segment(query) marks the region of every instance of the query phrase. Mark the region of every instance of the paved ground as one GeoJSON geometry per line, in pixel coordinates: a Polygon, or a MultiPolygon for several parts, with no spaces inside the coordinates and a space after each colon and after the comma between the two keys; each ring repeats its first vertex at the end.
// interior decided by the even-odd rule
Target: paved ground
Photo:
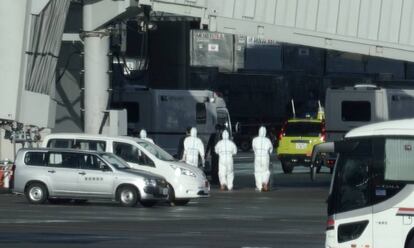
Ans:
{"type": "Polygon", "coordinates": [[[92,202],[82,205],[69,204],[55,205],[29,205],[24,197],[7,194],[0,194],[0,247],[172,247],[303,247],[323,247],[326,212],[325,200],[327,196],[330,175],[324,172],[320,175],[317,182],[310,182],[307,169],[298,169],[291,175],[280,174],[280,163],[274,161],[274,190],[267,193],[254,192],[254,181],[251,155],[242,153],[237,159],[236,166],[235,192],[221,192],[214,187],[210,198],[192,201],[189,205],[181,207],[170,207],[165,204],[159,204],[152,208],[123,208],[112,202],[92,202]]]}

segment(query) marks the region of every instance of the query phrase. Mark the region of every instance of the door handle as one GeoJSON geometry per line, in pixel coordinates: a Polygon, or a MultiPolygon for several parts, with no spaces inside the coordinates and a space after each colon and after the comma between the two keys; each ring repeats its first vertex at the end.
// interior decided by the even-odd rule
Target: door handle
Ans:
{"type": "Polygon", "coordinates": [[[86,175],[86,173],[84,172],[79,172],[78,174],[82,175],[86,175]]]}
{"type": "Polygon", "coordinates": [[[55,173],[57,171],[53,170],[49,170],[48,172],[51,173],[55,173]]]}

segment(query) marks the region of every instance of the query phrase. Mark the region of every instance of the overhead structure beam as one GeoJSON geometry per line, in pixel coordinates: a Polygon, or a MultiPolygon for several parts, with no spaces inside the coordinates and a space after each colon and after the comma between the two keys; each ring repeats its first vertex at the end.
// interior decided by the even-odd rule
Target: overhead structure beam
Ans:
{"type": "Polygon", "coordinates": [[[207,24],[210,31],[214,31],[251,36],[283,42],[336,50],[394,59],[410,61],[414,61],[414,1],[392,0],[352,0],[346,1],[332,0],[210,0],[141,0],[140,4],[150,6],[155,11],[201,18],[201,24],[207,24]]]}

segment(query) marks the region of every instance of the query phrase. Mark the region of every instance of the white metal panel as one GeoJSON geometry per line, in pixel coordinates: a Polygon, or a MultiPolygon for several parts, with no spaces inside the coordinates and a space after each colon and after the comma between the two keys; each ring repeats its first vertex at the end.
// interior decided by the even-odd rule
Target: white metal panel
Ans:
{"type": "Polygon", "coordinates": [[[275,22],[275,12],[277,0],[259,0],[261,1],[256,1],[257,4],[256,9],[256,16],[255,20],[259,22],[262,22],[272,24],[275,22]]]}
{"type": "Polygon", "coordinates": [[[400,41],[402,44],[413,45],[414,43],[414,1],[404,1],[403,11],[402,15],[400,33],[400,41]]]}
{"type": "Polygon", "coordinates": [[[277,1],[276,12],[276,25],[288,26],[289,27],[294,27],[295,25],[296,16],[297,0],[279,0],[277,1]]]}
{"type": "Polygon", "coordinates": [[[379,27],[379,22],[381,14],[381,1],[383,0],[366,0],[361,2],[360,20],[358,36],[360,38],[376,40],[377,38],[378,31],[379,27]]]}
{"type": "Polygon", "coordinates": [[[317,16],[318,8],[318,0],[298,0],[297,13],[296,18],[296,27],[299,28],[314,30],[316,29],[317,16]]]}
{"type": "Polygon", "coordinates": [[[379,33],[377,38],[382,41],[393,42],[398,42],[399,38],[400,25],[402,10],[402,0],[382,0],[382,7],[379,33]]]}
{"type": "Polygon", "coordinates": [[[337,27],[337,34],[342,35],[351,36],[355,36],[357,35],[359,16],[360,9],[359,8],[360,4],[360,0],[341,0],[339,6],[338,20],[337,27]]]}
{"type": "Polygon", "coordinates": [[[206,3],[208,3],[208,6],[209,14],[214,15],[219,15],[223,17],[232,18],[233,18],[233,15],[235,0],[225,0],[227,1],[219,0],[210,0],[206,3]]]}
{"type": "Polygon", "coordinates": [[[256,0],[236,0],[235,3],[236,8],[234,10],[234,18],[240,19],[244,19],[253,20],[255,17],[256,0]]]}
{"type": "Polygon", "coordinates": [[[322,32],[328,33],[332,33],[332,34],[336,33],[337,27],[338,16],[339,8],[339,1],[341,0],[320,0],[319,3],[318,18],[317,31],[322,32]]]}

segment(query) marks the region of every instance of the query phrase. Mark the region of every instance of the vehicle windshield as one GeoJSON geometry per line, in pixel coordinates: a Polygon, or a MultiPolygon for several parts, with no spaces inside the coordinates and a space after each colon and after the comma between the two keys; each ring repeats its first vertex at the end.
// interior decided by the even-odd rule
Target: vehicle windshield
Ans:
{"type": "Polygon", "coordinates": [[[137,143],[150,153],[159,159],[165,161],[175,161],[176,159],[164,150],[158,146],[152,143],[145,141],[138,141],[137,143]]]}
{"type": "Polygon", "coordinates": [[[285,132],[285,136],[300,136],[317,137],[321,134],[322,130],[322,124],[317,122],[289,122],[286,127],[285,132]]]}
{"type": "Polygon", "coordinates": [[[130,167],[127,163],[126,161],[125,161],[121,158],[113,154],[107,153],[101,154],[101,156],[104,159],[117,169],[121,170],[125,169],[129,169],[130,167]]]}
{"type": "Polygon", "coordinates": [[[332,202],[328,202],[328,212],[332,213],[336,213],[348,211],[365,207],[370,204],[370,197],[369,186],[370,180],[369,171],[372,166],[372,158],[371,141],[361,141],[352,152],[342,153],[339,155],[335,170],[335,175],[333,185],[333,192],[331,192],[332,202]]]}

